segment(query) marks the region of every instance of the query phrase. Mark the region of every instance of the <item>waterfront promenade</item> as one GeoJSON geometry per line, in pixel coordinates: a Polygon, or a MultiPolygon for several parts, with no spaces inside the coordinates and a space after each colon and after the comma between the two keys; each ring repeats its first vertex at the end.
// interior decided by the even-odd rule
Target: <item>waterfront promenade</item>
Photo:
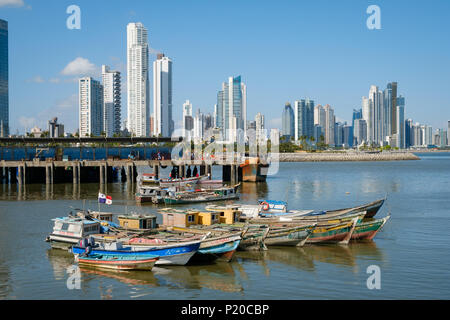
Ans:
{"type": "Polygon", "coordinates": [[[321,152],[317,153],[281,153],[277,155],[271,154],[271,160],[276,160],[278,155],[279,162],[312,162],[335,161],[390,161],[413,160],[420,160],[420,158],[411,152],[381,152],[377,153],[361,152],[321,152]]]}

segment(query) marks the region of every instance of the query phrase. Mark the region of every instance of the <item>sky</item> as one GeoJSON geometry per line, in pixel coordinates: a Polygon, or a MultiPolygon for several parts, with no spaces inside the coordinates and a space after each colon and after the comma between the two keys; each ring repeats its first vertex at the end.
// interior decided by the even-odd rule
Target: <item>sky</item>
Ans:
{"type": "MultiPolygon", "coordinates": [[[[247,86],[247,119],[253,119],[258,112],[265,114],[266,128],[281,128],[282,111],[285,103],[309,97],[317,104],[331,104],[339,120],[351,121],[353,109],[360,108],[362,96],[367,96],[372,84],[384,89],[388,82],[398,81],[398,93],[406,97],[405,117],[438,128],[445,128],[450,117],[450,0],[419,1],[343,0],[292,1],[232,0],[223,1],[207,0],[157,0],[70,0],[0,0],[0,18],[9,21],[9,35],[10,133],[25,132],[36,126],[46,129],[48,120],[56,116],[70,133],[78,128],[78,77],[89,75],[100,81],[101,65],[105,64],[122,72],[122,119],[126,119],[126,27],[129,22],[142,22],[149,32],[149,44],[153,52],[162,52],[173,60],[173,113],[176,128],[181,123],[183,102],[190,99],[194,109],[212,113],[221,85],[228,77],[240,75],[247,86]],[[67,29],[66,22],[70,15],[65,12],[71,4],[81,8],[81,29],[67,29]],[[370,4],[379,6],[381,14],[381,29],[370,30],[366,23],[371,14],[366,12],[370,4]]],[[[153,53],[150,58],[151,62],[157,58],[153,53]]],[[[152,83],[152,69],[149,76],[152,83]]]]}

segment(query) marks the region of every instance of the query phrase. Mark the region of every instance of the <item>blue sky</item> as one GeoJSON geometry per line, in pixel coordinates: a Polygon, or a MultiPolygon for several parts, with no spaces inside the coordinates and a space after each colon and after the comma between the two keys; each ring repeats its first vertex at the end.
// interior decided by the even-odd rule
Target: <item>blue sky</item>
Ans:
{"type": "MultiPolygon", "coordinates": [[[[221,83],[231,76],[241,75],[248,89],[248,120],[261,111],[266,117],[266,127],[281,127],[281,114],[285,102],[309,97],[319,104],[331,104],[338,119],[350,120],[353,108],[360,107],[361,97],[368,94],[370,85],[375,84],[384,89],[389,81],[399,82],[399,94],[406,96],[406,117],[437,128],[445,127],[450,117],[450,18],[450,2],[446,0],[420,1],[360,1],[356,0],[328,1],[277,1],[233,0],[223,1],[201,0],[162,1],[144,0],[136,1],[100,0],[0,0],[0,18],[9,21],[10,79],[10,113],[11,133],[21,132],[34,126],[46,127],[46,122],[56,115],[71,133],[78,127],[78,86],[76,80],[81,73],[92,73],[98,80],[100,65],[105,64],[122,71],[124,80],[126,76],[126,25],[130,22],[141,22],[149,29],[149,45],[156,50],[163,52],[173,60],[173,111],[175,123],[179,123],[182,113],[182,103],[187,99],[204,112],[212,112],[221,83]],[[67,6],[77,4],[81,9],[81,30],[66,29],[67,6]],[[370,30],[366,27],[367,7],[374,4],[381,8],[381,30],[370,30]]],[[[122,118],[126,117],[126,87],[123,91],[122,118]]]]}

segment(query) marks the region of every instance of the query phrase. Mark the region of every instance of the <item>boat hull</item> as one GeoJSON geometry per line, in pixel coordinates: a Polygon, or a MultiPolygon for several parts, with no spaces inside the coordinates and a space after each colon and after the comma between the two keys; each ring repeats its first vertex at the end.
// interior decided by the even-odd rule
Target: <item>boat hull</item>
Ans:
{"type": "MultiPolygon", "coordinates": [[[[200,247],[200,241],[198,242],[186,245],[161,247],[140,245],[130,245],[121,250],[108,250],[97,248],[92,249],[92,254],[107,254],[130,255],[152,255],[159,256],[159,259],[156,263],[156,265],[186,265],[200,247]]],[[[72,249],[73,253],[83,253],[85,249],[74,246],[72,249]]]]}
{"type": "Polygon", "coordinates": [[[212,246],[204,247],[200,246],[200,248],[194,256],[192,260],[193,262],[198,261],[196,262],[203,261],[214,261],[214,260],[226,262],[230,262],[232,259],[238,247],[241,240],[235,240],[228,242],[222,243],[212,246]]]}
{"type": "Polygon", "coordinates": [[[267,236],[264,240],[264,244],[268,246],[302,246],[311,235],[312,231],[314,230],[315,226],[308,226],[310,227],[287,228],[288,229],[278,231],[270,230],[267,236]]]}
{"type": "Polygon", "coordinates": [[[148,271],[152,269],[158,259],[153,257],[147,259],[145,258],[140,259],[132,260],[105,261],[101,260],[78,257],[76,259],[79,265],[79,266],[83,266],[87,267],[104,269],[121,270],[144,270],[148,271]]]}
{"type": "Polygon", "coordinates": [[[182,199],[168,198],[164,198],[164,203],[167,204],[171,205],[180,204],[187,204],[200,203],[218,201],[223,201],[239,199],[238,195],[231,197],[214,197],[202,199],[182,199]]]}
{"type": "Polygon", "coordinates": [[[375,236],[382,228],[386,223],[390,217],[389,216],[382,219],[378,219],[373,221],[358,223],[351,237],[351,240],[372,240],[375,236]]]}
{"type": "Polygon", "coordinates": [[[359,218],[354,218],[354,220],[347,223],[340,224],[332,226],[321,225],[316,228],[306,242],[306,243],[310,244],[319,243],[334,243],[347,244],[350,240],[355,228],[359,218]]]}

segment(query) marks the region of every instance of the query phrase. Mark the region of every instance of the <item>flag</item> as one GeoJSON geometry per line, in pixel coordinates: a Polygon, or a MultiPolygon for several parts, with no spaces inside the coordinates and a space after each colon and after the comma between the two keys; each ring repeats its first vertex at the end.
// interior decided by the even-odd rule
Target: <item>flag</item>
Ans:
{"type": "Polygon", "coordinates": [[[105,203],[107,199],[106,195],[101,193],[98,194],[98,199],[99,203],[105,203]]]}
{"type": "Polygon", "coordinates": [[[112,197],[111,196],[107,196],[106,199],[106,203],[107,205],[111,205],[112,203],[112,197]]]}

